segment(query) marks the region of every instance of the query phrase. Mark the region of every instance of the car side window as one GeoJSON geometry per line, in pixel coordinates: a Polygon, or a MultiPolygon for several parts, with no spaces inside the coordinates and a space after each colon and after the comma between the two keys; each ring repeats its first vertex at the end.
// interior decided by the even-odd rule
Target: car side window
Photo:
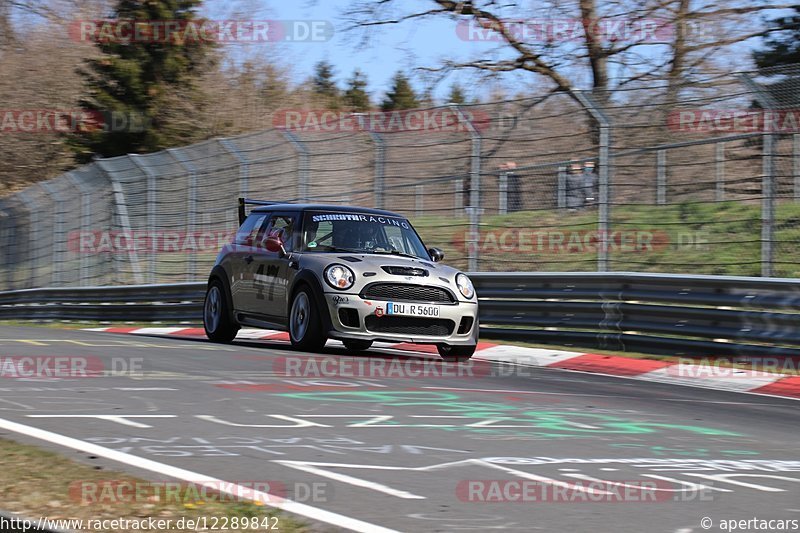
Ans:
{"type": "Polygon", "coordinates": [[[260,213],[254,213],[249,215],[237,232],[235,239],[235,245],[253,246],[255,244],[257,235],[268,215],[260,213]]]}
{"type": "Polygon", "coordinates": [[[268,236],[276,236],[280,238],[287,252],[291,252],[294,248],[294,243],[295,217],[291,215],[274,215],[268,224],[264,235],[264,239],[268,236]]]}

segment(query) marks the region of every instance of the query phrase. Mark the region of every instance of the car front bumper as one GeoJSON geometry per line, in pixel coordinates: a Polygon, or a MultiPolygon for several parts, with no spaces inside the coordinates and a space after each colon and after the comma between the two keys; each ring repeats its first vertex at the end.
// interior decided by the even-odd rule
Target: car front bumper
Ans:
{"type": "MultiPolygon", "coordinates": [[[[403,323],[413,323],[422,327],[409,327],[410,331],[391,332],[384,330],[384,320],[388,315],[382,315],[390,301],[380,300],[365,300],[357,294],[325,293],[332,328],[328,333],[329,338],[367,340],[391,342],[404,342],[424,344],[473,345],[478,343],[478,302],[460,301],[456,304],[438,305],[440,315],[435,318],[419,318],[395,316],[390,317],[397,329],[404,329],[403,323]],[[422,332],[435,322],[440,325],[440,329],[452,321],[452,333],[426,334],[422,332]],[[341,309],[352,319],[346,323],[342,322],[341,309]],[[357,325],[352,316],[357,312],[357,325]],[[469,328],[463,328],[462,324],[470,323],[469,328]]],[[[422,302],[410,302],[394,301],[390,303],[413,305],[430,305],[422,302]]]]}

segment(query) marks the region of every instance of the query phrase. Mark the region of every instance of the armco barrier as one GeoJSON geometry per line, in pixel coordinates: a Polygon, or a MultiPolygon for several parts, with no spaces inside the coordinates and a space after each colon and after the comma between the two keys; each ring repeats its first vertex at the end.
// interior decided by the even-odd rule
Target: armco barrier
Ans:
{"type": "MultiPolygon", "coordinates": [[[[481,337],[541,343],[597,347],[604,349],[682,355],[747,355],[800,356],[800,279],[786,279],[627,273],[472,273],[480,300],[481,337]]],[[[141,321],[200,321],[205,283],[181,283],[165,285],[30,289],[0,293],[0,318],[10,319],[141,321]]]]}
{"type": "Polygon", "coordinates": [[[792,279],[628,273],[480,273],[471,275],[481,301],[480,317],[483,337],[552,344],[587,346],[615,350],[682,355],[751,355],[800,356],[800,279],[792,279]]]}

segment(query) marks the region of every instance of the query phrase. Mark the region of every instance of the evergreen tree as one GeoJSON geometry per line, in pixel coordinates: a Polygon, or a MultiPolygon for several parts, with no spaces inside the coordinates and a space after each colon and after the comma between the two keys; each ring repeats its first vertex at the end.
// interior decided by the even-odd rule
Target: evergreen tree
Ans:
{"type": "Polygon", "coordinates": [[[779,31],[766,40],[766,48],[754,52],[754,58],[759,68],[767,68],[776,66],[800,64],[800,6],[794,6],[795,13],[789,16],[777,18],[773,22],[779,31]]]}
{"type": "Polygon", "coordinates": [[[333,67],[328,61],[322,60],[315,65],[314,70],[314,75],[312,81],[312,92],[322,98],[325,102],[325,104],[333,108],[338,108],[340,95],[334,79],[333,67]]]}
{"type": "MultiPolygon", "coordinates": [[[[80,101],[82,108],[104,115],[107,128],[88,130],[74,135],[69,139],[79,162],[88,161],[94,155],[109,157],[128,153],[157,151],[171,146],[184,145],[202,138],[204,130],[201,113],[204,101],[196,83],[212,64],[214,43],[181,31],[166,39],[163,28],[150,39],[98,39],[96,45],[102,53],[101,57],[87,61],[86,68],[79,68],[77,72],[85,78],[87,93],[80,101]],[[112,117],[118,122],[109,124],[112,117]]],[[[194,16],[202,0],[119,0],[114,11],[114,21],[179,21],[179,28],[202,23],[194,16]]],[[[152,29],[154,25],[139,26],[152,29]]]]}
{"type": "Polygon", "coordinates": [[[364,112],[369,110],[371,106],[370,97],[366,91],[367,83],[365,75],[357,68],[348,82],[348,87],[345,92],[344,98],[345,104],[350,110],[358,112],[364,112]]]}
{"type": "Polygon", "coordinates": [[[413,109],[419,106],[418,100],[413,88],[408,77],[401,72],[398,72],[393,79],[392,87],[386,96],[381,106],[383,111],[388,111],[408,109],[413,109]]]}
{"type": "Polygon", "coordinates": [[[466,104],[466,98],[464,92],[462,88],[458,83],[454,83],[451,87],[447,102],[449,103],[462,104],[466,104]]]}

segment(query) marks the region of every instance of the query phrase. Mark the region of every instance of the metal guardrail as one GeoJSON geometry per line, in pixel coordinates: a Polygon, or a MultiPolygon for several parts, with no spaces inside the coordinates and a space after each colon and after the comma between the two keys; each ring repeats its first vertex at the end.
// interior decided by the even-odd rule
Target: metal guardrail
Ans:
{"type": "MultiPolygon", "coordinates": [[[[800,356],[800,279],[790,279],[626,273],[472,273],[480,301],[481,333],[483,337],[541,343],[680,355],[749,355],[800,356]]],[[[0,293],[0,319],[10,319],[141,321],[200,321],[205,283],[180,283],[165,285],[30,289],[0,293]]]]}
{"type": "Polygon", "coordinates": [[[133,321],[200,321],[202,314],[202,307],[206,284],[198,282],[172,284],[62,288],[42,288],[0,292],[0,319],[10,319],[133,321]]]}
{"type": "Polygon", "coordinates": [[[539,343],[596,347],[603,349],[679,355],[743,355],[800,356],[800,279],[792,279],[628,273],[481,273],[472,275],[480,300],[481,336],[488,338],[509,339],[539,343]]]}

